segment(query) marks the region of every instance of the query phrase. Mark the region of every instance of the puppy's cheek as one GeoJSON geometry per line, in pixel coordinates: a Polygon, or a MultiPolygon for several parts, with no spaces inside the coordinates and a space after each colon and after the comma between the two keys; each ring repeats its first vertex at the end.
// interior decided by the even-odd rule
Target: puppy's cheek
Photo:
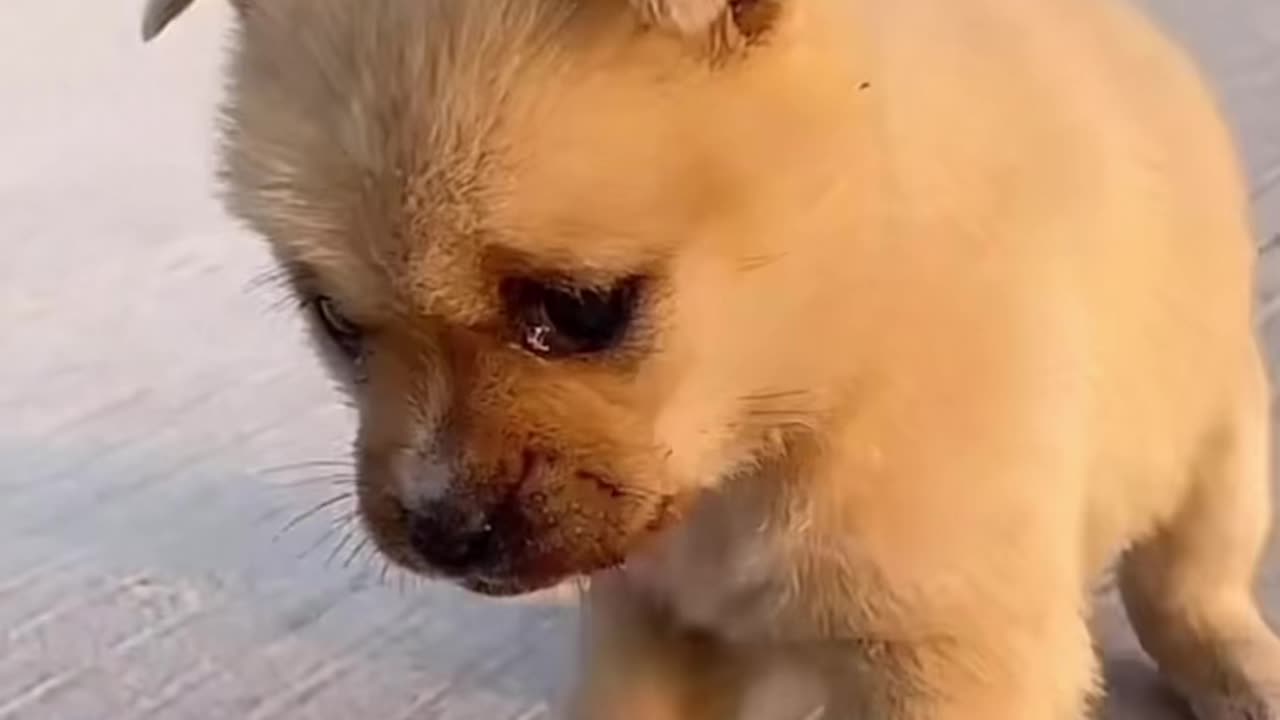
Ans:
{"type": "Polygon", "coordinates": [[[660,471],[675,492],[707,488],[713,485],[725,466],[730,463],[729,448],[735,442],[734,419],[704,391],[690,387],[679,391],[657,417],[654,430],[658,446],[666,449],[660,471]]]}
{"type": "Polygon", "coordinates": [[[661,398],[653,412],[652,429],[657,446],[664,449],[664,472],[678,487],[704,489],[715,485],[728,469],[750,455],[759,418],[751,417],[752,398],[771,390],[776,383],[755,369],[771,354],[761,351],[754,327],[761,314],[745,303],[744,293],[736,288],[744,282],[740,271],[730,272],[721,260],[692,252],[676,263],[671,279],[672,293],[682,301],[670,309],[663,342],[664,351],[646,369],[646,384],[659,389],[655,395],[661,398]]]}

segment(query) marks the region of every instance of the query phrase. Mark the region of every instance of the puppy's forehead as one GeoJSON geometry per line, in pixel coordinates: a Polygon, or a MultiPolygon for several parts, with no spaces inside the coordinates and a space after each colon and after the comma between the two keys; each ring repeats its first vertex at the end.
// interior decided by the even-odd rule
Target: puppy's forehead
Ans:
{"type": "Polygon", "coordinates": [[[538,269],[612,273],[629,271],[662,255],[670,216],[656,207],[680,190],[664,186],[671,142],[655,107],[639,101],[634,86],[659,70],[612,51],[636,32],[620,2],[615,12],[561,0],[274,0],[253,6],[239,36],[226,119],[226,174],[231,208],[269,238],[282,260],[307,269],[324,287],[373,313],[407,303],[453,314],[481,313],[490,262],[526,264],[538,269]]]}

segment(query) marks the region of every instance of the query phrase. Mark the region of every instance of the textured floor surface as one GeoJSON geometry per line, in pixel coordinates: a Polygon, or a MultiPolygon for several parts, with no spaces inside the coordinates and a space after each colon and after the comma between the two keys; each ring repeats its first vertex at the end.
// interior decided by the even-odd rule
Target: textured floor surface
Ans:
{"type": "MultiPolygon", "coordinates": [[[[136,4],[76,0],[4,0],[0,20],[0,443],[0,720],[463,718],[482,720],[542,717],[569,655],[571,608],[556,596],[506,604],[482,602],[445,587],[401,587],[357,545],[330,530],[345,500],[282,531],[291,518],[340,492],[326,466],[278,468],[302,460],[339,460],[348,422],[304,349],[289,311],[263,312],[280,298],[254,280],[269,267],[258,245],[226,221],[211,199],[209,145],[225,11],[218,2],[203,2],[156,45],[144,48],[136,41],[136,4]]],[[[1263,278],[1264,336],[1280,358],[1280,239],[1266,241],[1280,231],[1280,5],[1272,0],[1148,0],[1148,5],[1197,51],[1226,98],[1255,183],[1263,278]]],[[[1113,692],[1109,718],[1180,718],[1156,684],[1109,600],[1103,597],[1099,621],[1113,692]]],[[[1280,565],[1265,577],[1264,589],[1280,611],[1280,565]]]]}

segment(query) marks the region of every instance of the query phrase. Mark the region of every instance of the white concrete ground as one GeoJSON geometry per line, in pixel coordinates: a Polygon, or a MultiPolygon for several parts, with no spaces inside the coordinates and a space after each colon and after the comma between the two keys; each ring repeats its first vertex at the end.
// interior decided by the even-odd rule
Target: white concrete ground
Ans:
{"type": "MultiPolygon", "coordinates": [[[[267,720],[373,718],[539,719],[569,657],[571,610],[554,596],[513,605],[480,601],[443,586],[401,588],[394,574],[385,584],[368,552],[328,529],[349,507],[345,499],[280,534],[288,519],[341,492],[332,466],[268,469],[299,461],[340,459],[348,422],[303,345],[288,310],[266,311],[280,296],[254,280],[270,267],[259,245],[225,220],[211,197],[209,153],[225,8],[207,0],[153,47],[137,42],[137,4],[81,0],[3,0],[0,9],[0,480],[0,720],[267,720]]],[[[1280,230],[1280,5],[1271,0],[1147,0],[1199,52],[1227,98],[1256,183],[1260,240],[1280,230]]],[[[1109,603],[1099,618],[1116,693],[1111,718],[1175,718],[1109,603]]],[[[1280,258],[1264,264],[1263,304],[1280,305],[1280,258]]],[[[1263,329],[1280,351],[1280,310],[1263,329]]],[[[1275,572],[1265,584],[1280,608],[1275,572]]]]}

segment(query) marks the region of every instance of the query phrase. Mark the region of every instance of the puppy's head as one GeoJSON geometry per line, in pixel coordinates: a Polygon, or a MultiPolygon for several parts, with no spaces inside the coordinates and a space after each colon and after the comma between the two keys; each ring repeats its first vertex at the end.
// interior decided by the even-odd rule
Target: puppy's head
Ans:
{"type": "MultiPolygon", "coordinates": [[[[819,331],[832,267],[819,249],[848,210],[843,188],[853,154],[832,150],[855,131],[835,105],[854,102],[844,83],[787,42],[791,10],[782,3],[713,0],[262,0],[242,0],[226,114],[225,170],[231,208],[266,237],[306,309],[327,364],[352,395],[361,419],[355,446],[361,516],[382,551],[409,568],[491,594],[525,592],[620,563],[650,535],[677,521],[692,498],[779,448],[788,428],[812,426],[825,370],[815,348],[796,341],[819,331]]],[[[159,3],[148,30],[156,33],[185,3],[159,3]]]]}

